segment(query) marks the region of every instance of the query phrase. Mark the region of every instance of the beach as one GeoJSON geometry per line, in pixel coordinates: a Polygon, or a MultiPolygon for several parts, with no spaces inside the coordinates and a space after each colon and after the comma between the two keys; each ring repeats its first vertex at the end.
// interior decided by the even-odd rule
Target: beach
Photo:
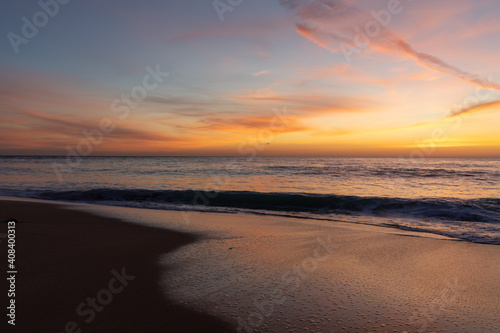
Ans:
{"type": "MultiPolygon", "coordinates": [[[[1,220],[16,218],[16,261],[18,265],[16,288],[16,331],[65,332],[66,326],[76,332],[188,332],[397,332],[495,332],[499,330],[500,296],[500,249],[497,245],[475,244],[438,235],[350,223],[247,214],[232,214],[168,211],[12,198],[3,197],[0,204],[1,220]],[[88,302],[88,297],[97,299],[95,314],[88,302]]],[[[7,227],[3,222],[0,231],[5,234],[7,227]]]]}
{"type": "Polygon", "coordinates": [[[226,333],[366,333],[500,332],[500,61],[499,26],[500,1],[296,0],[264,1],[223,0],[203,1],[42,1],[4,1],[2,26],[4,37],[0,60],[0,301],[0,333],[226,333]]]}
{"type": "MultiPolygon", "coordinates": [[[[0,220],[5,221],[12,217],[19,221],[16,227],[16,260],[17,266],[15,327],[8,324],[5,315],[2,325],[6,330],[1,332],[162,332],[170,331],[183,332],[231,332],[229,326],[216,318],[188,309],[165,298],[158,292],[158,281],[160,273],[157,261],[159,255],[172,251],[195,240],[194,236],[178,232],[135,225],[111,218],[105,218],[79,211],[63,209],[69,205],[52,202],[25,201],[2,199],[0,203],[0,220]],[[88,302],[88,298],[96,299],[96,311],[88,302]],[[79,310],[83,315],[77,314],[77,308],[83,303],[79,310]],[[111,299],[107,298],[111,290],[111,299]],[[100,298],[105,304],[99,303],[100,298]]],[[[4,277],[7,249],[2,238],[2,275],[4,277]]],[[[7,223],[2,223],[0,232],[6,233],[7,223]]],[[[3,305],[9,299],[2,297],[3,305]]]]}
{"type": "Polygon", "coordinates": [[[225,333],[352,333],[500,332],[500,61],[499,26],[500,1],[296,0],[264,1],[223,0],[203,1],[39,1],[4,1],[2,26],[4,37],[0,60],[0,283],[1,333],[225,333]]]}

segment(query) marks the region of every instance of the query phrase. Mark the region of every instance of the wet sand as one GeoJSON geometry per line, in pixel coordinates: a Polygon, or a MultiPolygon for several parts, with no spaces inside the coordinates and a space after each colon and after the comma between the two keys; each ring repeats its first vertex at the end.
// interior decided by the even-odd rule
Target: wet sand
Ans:
{"type": "MultiPolygon", "coordinates": [[[[196,237],[184,233],[126,223],[118,219],[101,217],[80,211],[61,209],[66,204],[14,201],[0,200],[0,222],[15,217],[19,222],[16,227],[16,264],[18,271],[16,285],[16,329],[6,323],[6,315],[2,313],[2,332],[80,332],[139,332],[230,332],[235,330],[221,320],[174,303],[159,293],[158,282],[161,273],[157,261],[159,256],[196,241],[196,237]],[[87,297],[98,299],[98,295],[105,304],[96,303],[96,311],[92,305],[87,305],[87,297]],[[126,281],[121,283],[111,271],[115,271],[126,281]],[[81,302],[86,305],[79,310],[85,315],[78,315],[76,311],[81,302]],[[110,288],[117,293],[111,293],[112,300],[108,299],[110,288]],[[70,322],[76,322],[70,326],[68,331],[65,327],[70,322]],[[94,311],[94,319],[89,311],[94,311]],[[114,277],[114,283],[108,285],[114,277]]],[[[2,251],[2,277],[6,271],[6,239],[2,237],[0,247],[2,251]]],[[[2,310],[7,308],[7,297],[2,297],[2,310]]],[[[0,232],[6,233],[6,223],[1,223],[0,232]]],[[[2,283],[2,295],[7,286],[2,283]]]]}
{"type": "MultiPolygon", "coordinates": [[[[23,288],[28,291],[23,297],[29,306],[23,310],[19,305],[19,322],[33,323],[41,321],[54,332],[71,318],[77,319],[75,306],[107,285],[113,268],[127,267],[127,273],[137,276],[95,319],[96,330],[83,330],[91,332],[117,331],[132,332],[169,332],[185,325],[202,325],[197,327],[185,327],[185,331],[210,332],[205,323],[212,325],[212,331],[267,332],[360,332],[500,332],[500,246],[475,244],[429,234],[345,223],[253,215],[178,212],[78,204],[60,204],[63,209],[51,205],[18,203],[9,206],[11,217],[33,222],[19,225],[19,240],[30,244],[24,251],[26,279],[23,288]],[[139,325],[147,322],[155,323],[153,330],[139,325]],[[54,308],[47,309],[40,305],[48,301],[54,308]],[[162,318],[162,314],[173,315],[171,319],[162,318]],[[59,287],[59,282],[65,287],[63,292],[59,287]]],[[[4,202],[1,207],[3,220],[6,212],[4,202]]]]}

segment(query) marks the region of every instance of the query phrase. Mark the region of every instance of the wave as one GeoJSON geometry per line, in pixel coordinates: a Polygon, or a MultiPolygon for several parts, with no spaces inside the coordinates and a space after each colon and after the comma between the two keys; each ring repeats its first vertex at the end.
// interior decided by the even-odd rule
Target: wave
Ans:
{"type": "Polygon", "coordinates": [[[500,223],[500,199],[487,198],[473,199],[459,199],[427,198],[417,199],[382,197],[367,197],[326,194],[296,193],[267,193],[244,191],[211,191],[179,190],[115,189],[94,189],[82,191],[32,191],[30,195],[42,199],[70,201],[97,202],[104,201],[125,202],[130,201],[139,203],[146,202],[235,208],[254,209],[276,211],[303,212],[319,214],[370,215],[385,217],[404,217],[433,218],[442,220],[493,223],[500,223]]]}
{"type": "Polygon", "coordinates": [[[147,208],[201,210],[235,212],[242,209],[262,213],[278,214],[285,213],[296,217],[302,213],[318,217],[318,215],[330,218],[335,214],[350,217],[369,216],[373,218],[384,218],[384,222],[376,223],[368,223],[436,233],[467,240],[484,243],[500,244],[500,199],[492,198],[467,199],[445,198],[421,198],[417,199],[386,197],[369,197],[326,194],[298,193],[267,193],[244,191],[227,191],[213,192],[190,190],[111,189],[106,188],[78,191],[48,191],[44,190],[18,191],[0,191],[1,195],[32,197],[51,200],[83,202],[147,208]]]}

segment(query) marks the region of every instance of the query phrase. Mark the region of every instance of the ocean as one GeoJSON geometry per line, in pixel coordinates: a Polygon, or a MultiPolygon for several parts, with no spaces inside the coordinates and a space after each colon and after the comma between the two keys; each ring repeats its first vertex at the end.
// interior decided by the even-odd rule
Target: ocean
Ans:
{"type": "Polygon", "coordinates": [[[418,159],[384,158],[204,157],[86,157],[74,162],[63,157],[24,157],[0,156],[0,195],[168,210],[261,214],[325,220],[367,224],[440,234],[461,240],[481,243],[500,244],[500,159],[474,159],[440,158],[418,159]]]}

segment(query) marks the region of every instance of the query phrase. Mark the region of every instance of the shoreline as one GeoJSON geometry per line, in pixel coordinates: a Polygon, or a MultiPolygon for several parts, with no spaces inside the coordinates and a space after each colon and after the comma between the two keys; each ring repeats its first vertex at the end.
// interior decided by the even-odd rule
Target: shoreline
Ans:
{"type": "MultiPolygon", "coordinates": [[[[214,317],[189,309],[164,298],[158,290],[158,280],[161,273],[156,261],[159,256],[196,241],[197,237],[185,233],[131,224],[120,220],[69,209],[66,203],[46,202],[0,198],[0,218],[2,222],[13,217],[19,221],[16,227],[16,261],[18,268],[16,287],[16,327],[9,326],[4,318],[2,325],[7,331],[44,332],[78,332],[78,328],[85,332],[163,332],[167,329],[179,332],[205,331],[210,332],[231,332],[232,328],[226,323],[214,317]],[[88,297],[96,299],[96,305],[88,302],[88,297]]],[[[0,232],[5,233],[8,225],[1,222],[0,232]]],[[[0,244],[3,258],[7,250],[5,244],[0,244]]],[[[1,304],[7,308],[5,296],[1,304]]],[[[2,269],[4,274],[6,270],[3,262],[2,269]]]]}
{"type": "MultiPolygon", "coordinates": [[[[47,203],[59,204],[66,207],[84,205],[102,207],[113,207],[129,209],[136,209],[148,211],[161,211],[182,214],[186,221],[186,216],[194,214],[224,214],[249,215],[289,219],[296,219],[299,221],[306,221],[310,220],[317,221],[321,223],[333,223],[340,225],[368,227],[381,228],[388,233],[394,233],[424,237],[443,239],[462,242],[468,242],[476,244],[495,245],[500,245],[500,244],[463,239],[424,229],[420,229],[416,227],[392,224],[377,224],[352,220],[343,220],[318,216],[297,215],[287,214],[286,212],[274,211],[263,213],[259,210],[253,211],[245,211],[236,213],[215,211],[195,210],[167,209],[151,207],[139,207],[123,205],[105,204],[94,202],[77,201],[50,199],[45,199],[25,197],[13,197],[0,195],[0,200],[47,203]]],[[[363,216],[367,219],[374,218],[373,216],[363,216]]],[[[132,223],[136,223],[136,221],[128,221],[132,223]]]]}
{"type": "MultiPolygon", "coordinates": [[[[130,283],[130,289],[140,276],[136,271],[154,273],[143,281],[147,295],[142,295],[142,289],[128,295],[129,287],[115,297],[108,309],[116,308],[107,318],[108,306],[96,316],[95,322],[102,321],[93,332],[106,332],[118,327],[120,332],[134,332],[133,323],[143,331],[145,322],[155,323],[145,331],[155,332],[173,328],[177,331],[210,332],[207,323],[213,325],[213,332],[235,331],[246,332],[302,331],[317,332],[344,330],[350,331],[393,332],[453,331],[460,332],[495,332],[500,329],[497,314],[500,310],[500,246],[471,243],[432,234],[367,225],[256,215],[190,212],[189,224],[184,221],[182,212],[77,203],[11,198],[20,213],[40,219],[46,209],[60,214],[36,228],[36,224],[19,223],[18,229],[30,229],[32,248],[43,248],[42,237],[58,244],[51,247],[53,255],[44,254],[55,262],[65,262],[67,266],[56,264],[57,271],[87,260],[86,269],[80,267],[78,274],[63,272],[66,291],[75,301],[65,313],[74,313],[76,306],[88,296],[94,297],[99,290],[105,288],[111,276],[110,269],[120,270],[117,264],[128,259],[127,273],[138,277],[130,283]],[[166,309],[176,309],[181,314],[170,320],[163,318],[166,309]],[[68,278],[85,283],[74,290],[68,278]],[[129,304],[148,299],[148,307],[129,304]],[[106,267],[95,266],[102,261],[101,256],[108,258],[106,267]],[[133,309],[138,312],[128,315],[119,309],[133,309]],[[75,293],[84,286],[94,286],[88,291],[75,293]],[[91,243],[92,259],[88,256],[87,241],[91,243]],[[182,328],[185,323],[203,328],[182,328]],[[94,283],[86,282],[87,274],[95,279],[94,283]],[[128,239],[119,239],[122,234],[128,239]]],[[[19,307],[19,319],[33,323],[43,318],[20,316],[24,311],[19,307]]],[[[34,294],[32,311],[47,292],[34,294]]],[[[44,281],[27,281],[36,284],[51,283],[51,277],[42,275],[44,281]]],[[[47,316],[56,312],[52,309],[41,311],[47,316]]],[[[62,332],[63,328],[56,327],[50,332],[62,332]]],[[[0,209],[5,203],[6,197],[0,199],[0,209]]],[[[39,265],[39,270],[49,265],[39,265]]]]}

